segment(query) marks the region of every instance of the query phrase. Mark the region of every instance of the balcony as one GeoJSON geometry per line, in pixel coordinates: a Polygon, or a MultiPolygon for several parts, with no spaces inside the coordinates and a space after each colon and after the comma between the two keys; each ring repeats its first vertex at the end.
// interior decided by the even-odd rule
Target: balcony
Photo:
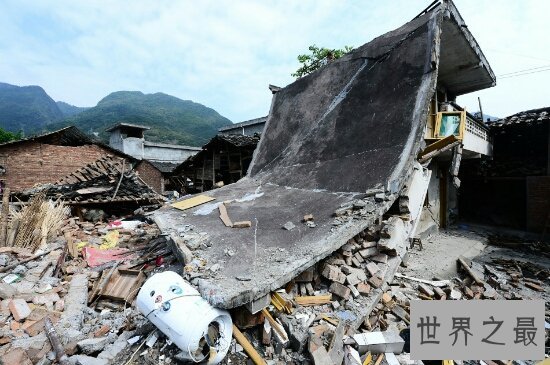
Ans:
{"type": "MultiPolygon", "coordinates": [[[[427,145],[435,144],[434,147],[438,148],[452,142],[460,141],[462,145],[462,157],[467,159],[480,158],[483,156],[492,156],[493,152],[493,148],[489,130],[483,123],[475,119],[464,110],[451,110],[430,114],[425,134],[425,138],[427,145]]],[[[442,153],[440,157],[444,158],[450,156],[451,150],[442,153]]]]}

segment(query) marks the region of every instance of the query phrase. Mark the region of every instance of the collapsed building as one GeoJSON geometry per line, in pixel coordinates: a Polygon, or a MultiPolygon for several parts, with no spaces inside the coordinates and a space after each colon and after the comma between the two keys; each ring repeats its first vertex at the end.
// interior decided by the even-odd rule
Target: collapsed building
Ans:
{"type": "MultiPolygon", "coordinates": [[[[492,154],[492,145],[484,127],[455,102],[455,96],[495,85],[494,75],[453,4],[447,1],[434,5],[402,27],[377,38],[327,66],[275,92],[262,138],[251,158],[247,176],[215,190],[181,199],[154,212],[108,223],[90,223],[75,217],[64,218],[62,232],[46,253],[32,254],[17,244],[2,249],[10,264],[1,269],[25,291],[16,290],[6,281],[1,289],[14,297],[3,311],[9,321],[0,340],[0,360],[26,364],[48,358],[85,364],[135,363],[169,363],[177,361],[240,363],[247,356],[256,364],[354,364],[369,363],[398,364],[395,354],[404,351],[405,340],[398,335],[410,325],[410,301],[416,299],[524,299],[545,291],[549,270],[536,268],[526,262],[506,261],[483,265],[459,258],[467,277],[450,280],[426,280],[395,273],[408,256],[409,242],[418,240],[427,225],[426,217],[439,223],[449,217],[450,203],[439,203],[438,196],[453,197],[452,189],[467,183],[463,175],[457,175],[462,161],[476,161],[492,154]],[[44,294],[32,310],[27,303],[37,290],[44,294]],[[58,334],[47,326],[51,316],[58,334]]],[[[94,197],[116,192],[102,190],[103,177],[95,175],[90,186],[78,186],[94,197]]],[[[216,149],[221,157],[225,148],[220,144],[203,155],[213,153],[212,164],[200,172],[211,171],[214,184],[216,149]]],[[[46,193],[52,197],[73,192],[58,187],[46,193]]],[[[65,179],[78,185],[80,174],[65,179]]],[[[115,170],[125,171],[118,163],[115,170]]],[[[116,172],[109,177],[116,182],[116,172]]]]}
{"type": "Polygon", "coordinates": [[[174,169],[170,180],[172,186],[181,192],[190,193],[202,192],[211,189],[236,182],[245,176],[250,165],[254,151],[261,137],[256,132],[252,135],[226,134],[222,133],[212,138],[207,144],[203,146],[201,151],[195,155],[190,157],[174,169]]]}
{"type": "MultiPolygon", "coordinates": [[[[457,175],[461,158],[478,158],[491,153],[491,146],[484,127],[454,103],[457,96],[494,86],[495,77],[481,50],[452,2],[445,1],[430,8],[405,25],[375,39],[311,74],[299,79],[275,93],[263,133],[248,170],[248,175],[237,182],[161,209],[153,215],[161,231],[171,237],[172,245],[185,266],[184,276],[197,286],[202,297],[215,307],[229,309],[246,306],[254,313],[270,304],[270,293],[286,285],[299,275],[347,244],[369,237],[367,251],[355,265],[361,269],[370,262],[366,258],[382,251],[390,256],[376,275],[378,284],[369,294],[355,299],[353,326],[357,327],[377,302],[382,292],[382,283],[392,277],[406,252],[405,242],[416,237],[422,219],[424,202],[442,201],[440,220],[444,220],[448,213],[449,185],[460,185],[457,175]]],[[[350,287],[334,285],[330,291],[337,296],[348,298],[350,287]]]]}

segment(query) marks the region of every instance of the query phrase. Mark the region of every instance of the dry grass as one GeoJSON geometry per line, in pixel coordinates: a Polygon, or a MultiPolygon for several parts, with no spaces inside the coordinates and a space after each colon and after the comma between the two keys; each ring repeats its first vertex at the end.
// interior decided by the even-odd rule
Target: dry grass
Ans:
{"type": "Polygon", "coordinates": [[[43,193],[38,193],[20,211],[10,210],[10,223],[8,228],[7,241],[7,245],[31,249],[29,250],[34,251],[39,248],[45,248],[48,240],[54,238],[62,227],[64,219],[69,215],[70,210],[62,201],[54,202],[46,200],[43,193]]]}

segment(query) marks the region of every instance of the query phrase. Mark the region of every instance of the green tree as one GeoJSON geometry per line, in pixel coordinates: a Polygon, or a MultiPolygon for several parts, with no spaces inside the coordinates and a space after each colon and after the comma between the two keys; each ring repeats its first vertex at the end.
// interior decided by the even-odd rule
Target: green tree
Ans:
{"type": "Polygon", "coordinates": [[[6,131],[1,128],[0,129],[0,143],[3,143],[8,142],[13,140],[17,140],[21,138],[21,132],[15,133],[11,133],[13,132],[6,131]]]}
{"type": "Polygon", "coordinates": [[[304,54],[298,55],[297,59],[302,66],[295,72],[290,75],[294,77],[300,78],[307,75],[333,61],[341,57],[352,50],[353,50],[353,46],[346,46],[342,49],[330,49],[322,47],[317,47],[316,45],[312,45],[308,48],[311,54],[304,54]]]}

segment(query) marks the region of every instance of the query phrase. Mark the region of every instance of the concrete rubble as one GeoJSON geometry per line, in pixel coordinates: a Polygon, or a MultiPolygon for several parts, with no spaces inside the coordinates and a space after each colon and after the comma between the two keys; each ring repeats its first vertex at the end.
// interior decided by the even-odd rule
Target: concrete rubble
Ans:
{"type": "MultiPolygon", "coordinates": [[[[149,214],[141,210],[127,216],[110,216],[95,209],[59,220],[60,225],[29,247],[12,244],[0,247],[0,362],[4,364],[176,364],[200,356],[206,360],[216,357],[221,346],[230,347],[221,364],[376,364],[423,364],[409,358],[410,301],[415,300],[511,300],[547,297],[550,271],[523,261],[502,258],[482,263],[457,255],[459,274],[451,279],[416,277],[398,272],[407,266],[411,252],[431,243],[412,247],[427,192],[431,172],[417,161],[422,144],[425,115],[436,86],[442,28],[457,17],[453,3],[443,1],[442,8],[434,8],[401,27],[362,46],[318,72],[295,82],[276,93],[264,135],[251,163],[250,176],[210,192],[205,203],[189,204],[195,197],[186,196],[149,214]],[[162,331],[180,332],[193,319],[182,316],[162,329],[156,313],[175,313],[177,298],[181,302],[188,297],[199,298],[204,309],[223,309],[232,322],[233,336],[221,345],[220,327],[211,322],[200,338],[198,351],[178,347],[162,331]],[[184,295],[181,286],[165,282],[167,294],[143,284],[155,274],[168,271],[174,272],[194,294],[184,295]],[[141,288],[153,307],[144,314],[137,310],[136,297],[141,288]],[[357,131],[369,130],[369,139],[357,131]],[[394,82],[395,88],[377,87],[394,82]]],[[[32,236],[35,226],[25,220],[20,229],[32,236]]],[[[97,194],[98,186],[86,188],[87,194],[97,194]]]]}

